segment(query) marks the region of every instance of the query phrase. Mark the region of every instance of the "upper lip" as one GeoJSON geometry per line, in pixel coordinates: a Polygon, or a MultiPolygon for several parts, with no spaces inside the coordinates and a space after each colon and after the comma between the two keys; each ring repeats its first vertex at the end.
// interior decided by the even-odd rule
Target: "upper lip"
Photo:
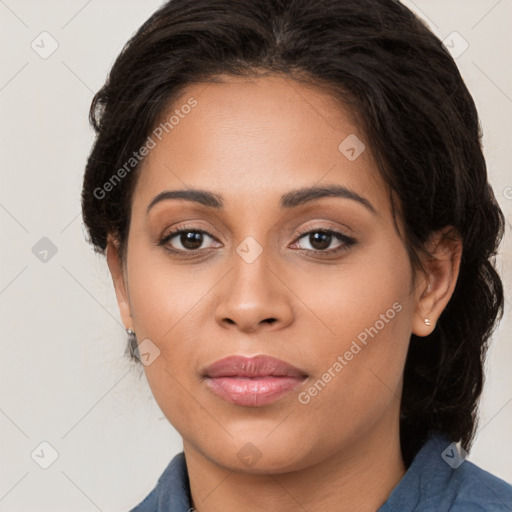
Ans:
{"type": "Polygon", "coordinates": [[[217,361],[205,368],[203,375],[210,377],[252,377],[275,376],[302,377],[307,377],[306,373],[292,365],[281,360],[270,356],[260,355],[249,357],[237,355],[232,355],[217,361]]]}

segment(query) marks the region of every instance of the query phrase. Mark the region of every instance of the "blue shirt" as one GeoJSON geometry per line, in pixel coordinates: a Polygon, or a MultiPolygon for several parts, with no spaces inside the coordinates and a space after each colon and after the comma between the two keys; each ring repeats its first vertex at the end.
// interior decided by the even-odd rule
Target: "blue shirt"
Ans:
{"type": "MultiPolygon", "coordinates": [[[[376,512],[512,512],[512,485],[485,471],[474,464],[459,457],[445,437],[437,435],[429,439],[416,455],[410,466],[387,500],[376,512]]],[[[148,496],[129,512],[192,512],[189,481],[184,454],[182,451],[173,458],[159,479],[157,484],[148,496]]]]}

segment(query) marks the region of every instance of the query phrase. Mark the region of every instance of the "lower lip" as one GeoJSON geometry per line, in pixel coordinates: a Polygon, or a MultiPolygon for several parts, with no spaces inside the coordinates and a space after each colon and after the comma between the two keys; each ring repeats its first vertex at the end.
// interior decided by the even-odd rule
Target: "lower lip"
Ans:
{"type": "Polygon", "coordinates": [[[222,398],[232,403],[243,406],[263,406],[275,402],[283,396],[289,393],[303,382],[306,378],[268,376],[257,378],[229,377],[206,377],[206,383],[212,391],[222,398]]]}

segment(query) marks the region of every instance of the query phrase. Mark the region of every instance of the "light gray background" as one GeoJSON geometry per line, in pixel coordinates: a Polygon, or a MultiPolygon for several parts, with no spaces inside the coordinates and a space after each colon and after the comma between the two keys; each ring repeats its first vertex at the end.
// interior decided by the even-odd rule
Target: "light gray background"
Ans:
{"type": "MultiPolygon", "coordinates": [[[[126,340],[106,263],[85,242],[80,213],[80,194],[84,165],[94,137],[86,116],[94,92],[102,85],[111,64],[129,37],[161,2],[153,0],[54,0],[50,1],[0,0],[0,161],[1,177],[0,200],[1,253],[0,276],[1,340],[0,425],[1,431],[0,512],[127,511],[147,495],[174,454],[182,449],[181,438],[169,424],[153,400],[144,376],[131,369],[123,355],[126,340]],[[58,459],[47,469],[40,468],[30,455],[45,440],[58,451],[58,459]],[[57,254],[42,263],[31,250],[45,236],[57,247],[57,254]],[[45,60],[30,47],[34,39],[40,51],[51,49],[49,36],[38,36],[46,30],[60,46],[45,60]]],[[[512,323],[510,317],[512,290],[510,221],[512,213],[511,131],[512,105],[512,75],[510,71],[512,0],[418,0],[405,3],[426,20],[435,33],[460,52],[466,40],[469,46],[456,60],[479,108],[485,136],[484,144],[494,190],[508,218],[507,236],[499,257],[508,299],[505,318],[497,332],[488,358],[486,387],[481,407],[480,431],[469,459],[512,483],[512,393],[510,364],[512,360],[512,323]]],[[[41,462],[51,451],[39,448],[41,462]]]]}

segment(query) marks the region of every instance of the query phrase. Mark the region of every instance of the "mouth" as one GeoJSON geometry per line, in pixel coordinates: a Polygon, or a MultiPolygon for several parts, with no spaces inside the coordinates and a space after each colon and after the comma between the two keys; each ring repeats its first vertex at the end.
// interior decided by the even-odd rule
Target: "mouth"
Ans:
{"type": "Polygon", "coordinates": [[[204,382],[211,391],[221,398],[231,403],[243,406],[256,407],[271,404],[292,391],[306,380],[308,376],[305,372],[286,362],[269,356],[261,355],[253,357],[248,357],[235,355],[220,360],[207,367],[203,372],[204,382]]]}

